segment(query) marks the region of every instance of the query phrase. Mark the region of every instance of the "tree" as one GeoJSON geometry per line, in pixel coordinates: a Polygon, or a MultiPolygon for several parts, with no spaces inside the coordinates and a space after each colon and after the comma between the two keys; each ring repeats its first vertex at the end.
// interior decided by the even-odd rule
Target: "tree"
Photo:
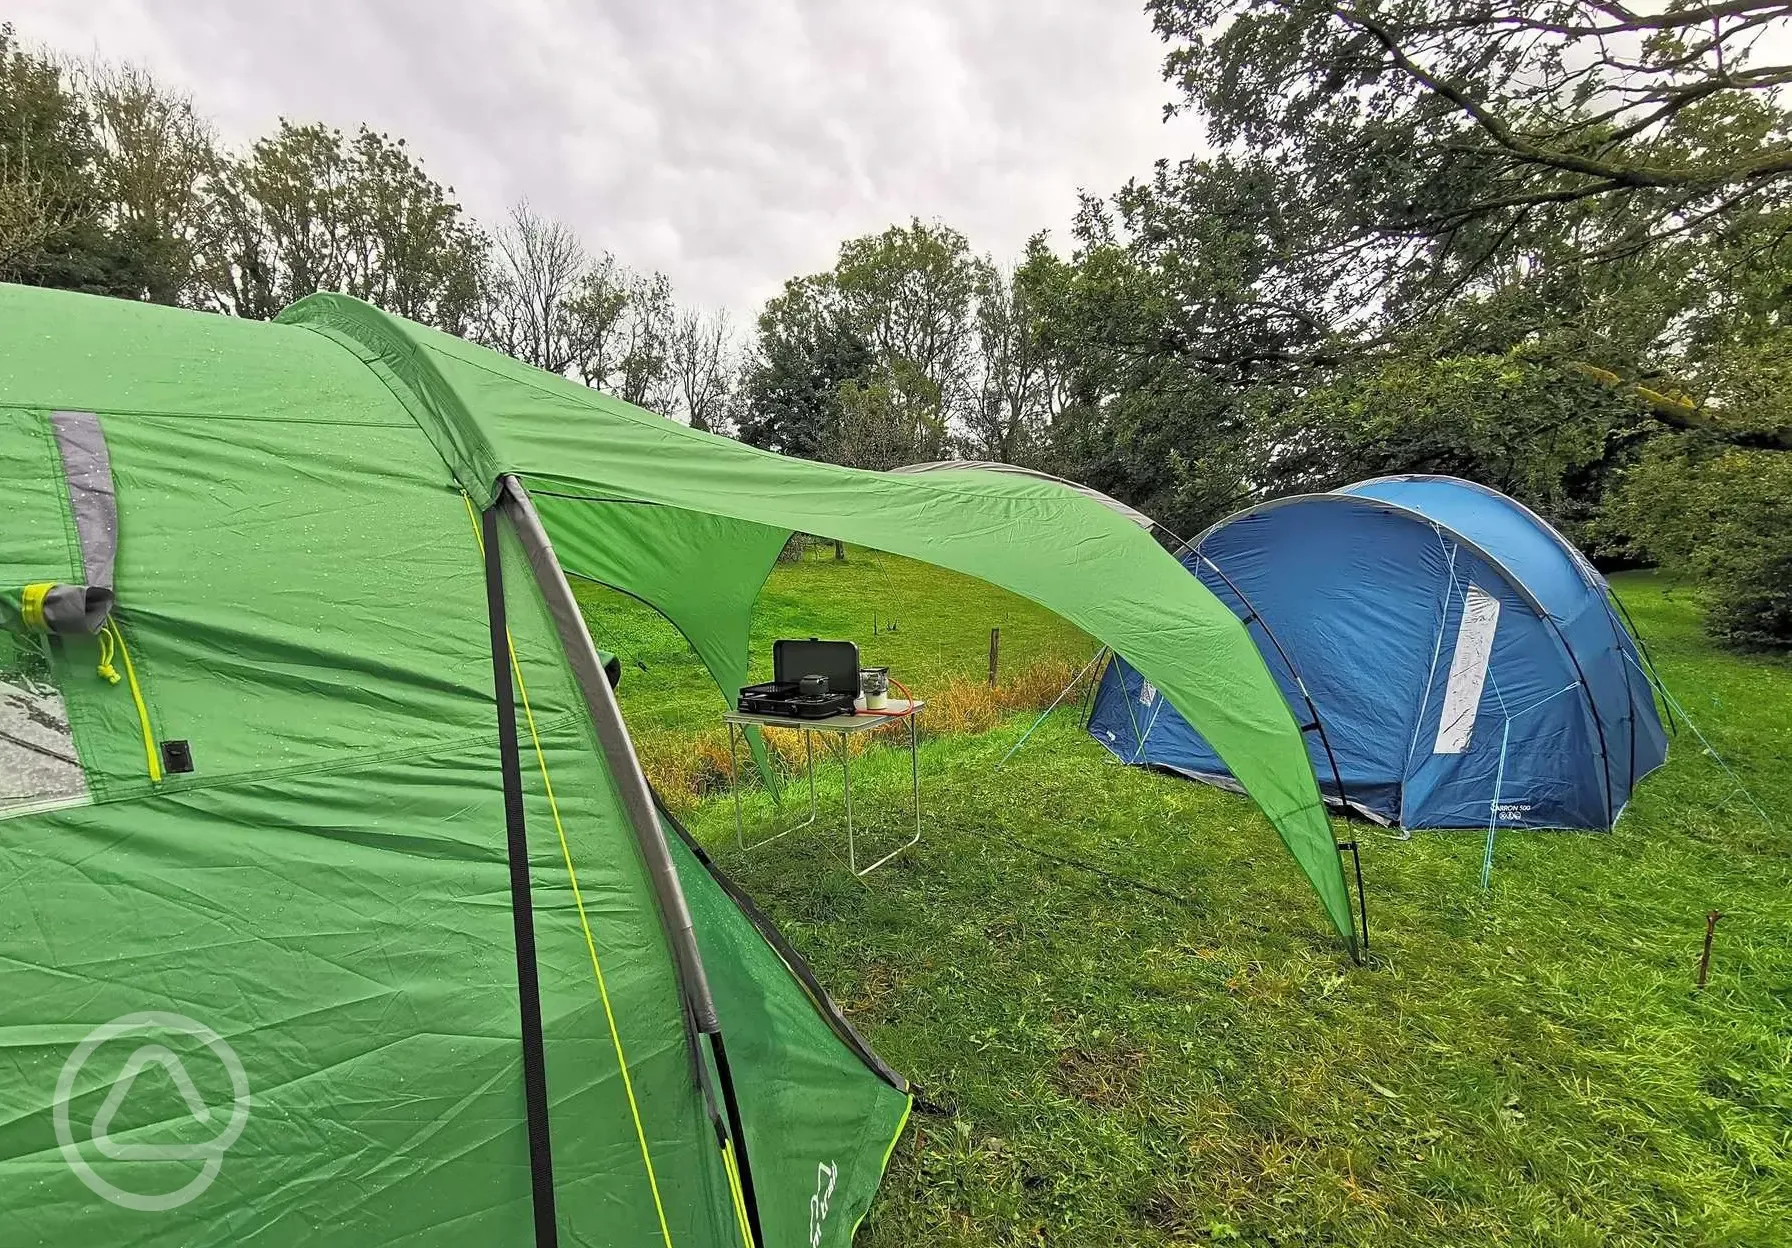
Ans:
{"type": "Polygon", "coordinates": [[[346,239],[351,211],[348,201],[346,157],[341,134],[319,125],[297,126],[282,119],[277,135],[257,141],[246,158],[225,161],[216,180],[214,206],[220,215],[221,235],[209,269],[211,305],[217,310],[251,319],[272,319],[285,305],[305,295],[346,285],[346,239]]]}
{"type": "MultiPolygon", "coordinates": [[[[670,413],[684,396],[674,354],[678,317],[669,280],[662,273],[632,274],[607,251],[594,257],[568,225],[539,215],[525,201],[514,206],[505,225],[496,232],[484,283],[485,301],[478,328],[479,340],[526,363],[560,375],[575,375],[586,384],[654,412],[670,413]]],[[[704,420],[720,418],[721,395],[702,388],[699,413],[704,420]]],[[[718,387],[727,370],[718,356],[705,385],[718,387]]]]}
{"type": "Polygon", "coordinates": [[[1700,579],[1709,606],[1708,627],[1723,641],[1749,649],[1792,649],[1792,457],[1739,449],[1708,438],[1667,437],[1654,440],[1617,489],[1600,524],[1618,550],[1693,571],[1700,579]]]}
{"type": "Polygon", "coordinates": [[[136,298],[144,287],[144,260],[133,245],[136,240],[112,230],[99,170],[100,149],[89,109],[57,61],[21,46],[11,25],[0,23],[0,279],[136,298]]]}
{"type": "Polygon", "coordinates": [[[980,458],[1019,464],[1035,464],[1049,453],[1049,438],[1055,411],[1054,377],[1027,271],[1019,269],[1001,272],[992,263],[984,265],[976,290],[977,392],[967,418],[973,449],[980,458]]]}
{"type": "Polygon", "coordinates": [[[12,24],[0,25],[0,275],[11,281],[30,281],[53,249],[67,239],[90,210],[93,147],[89,120],[55,63],[19,45],[12,24]]]}
{"type": "Polygon", "coordinates": [[[758,317],[756,349],[741,388],[745,400],[736,424],[742,441],[800,458],[822,459],[837,444],[841,423],[841,386],[867,376],[876,360],[871,347],[844,315],[837,290],[830,274],[788,280],[780,294],[770,299],[758,317]]]}
{"type": "Polygon", "coordinates": [[[964,236],[940,223],[929,225],[916,219],[907,226],[893,226],[881,233],[844,242],[831,275],[841,315],[882,361],[914,376],[903,384],[911,389],[915,380],[923,377],[937,396],[940,418],[947,422],[967,412],[971,405],[976,329],[974,305],[979,283],[987,280],[986,266],[974,257],[964,236]]]}
{"type": "Polygon", "coordinates": [[[1167,72],[1207,125],[1208,152],[1129,184],[1109,200],[1084,200],[1069,261],[1041,266],[1040,330],[1065,396],[1052,439],[1058,467],[1187,530],[1249,499],[1370,468],[1453,464],[1502,481],[1578,523],[1655,423],[1750,446],[1792,445],[1792,424],[1762,427],[1760,412],[1725,400],[1722,344],[1767,331],[1779,318],[1787,180],[1769,155],[1786,150],[1792,130],[1771,91],[1785,75],[1755,74],[1735,54],[1760,22],[1792,6],[1718,5],[1710,23],[1636,15],[1620,5],[1476,0],[1155,0],[1149,11],[1172,48],[1167,72]],[[1467,91],[1530,145],[1517,151],[1456,97],[1467,91]],[[1601,21],[1655,31],[1647,39],[1599,29],[1601,21]],[[1600,170],[1556,157],[1592,151],[1600,170]],[[1583,404],[1567,413],[1551,397],[1559,391],[1583,404]]]}
{"type": "Polygon", "coordinates": [[[1604,255],[1627,254],[1671,238],[1722,231],[1755,201],[1779,194],[1792,170],[1792,136],[1770,101],[1773,91],[1792,82],[1792,64],[1752,62],[1763,34],[1792,14],[1780,0],[1731,0],[1642,9],[1605,0],[1149,0],[1158,34],[1174,45],[1164,69],[1223,150],[1257,150],[1314,178],[1311,194],[1350,204],[1357,215],[1354,234],[1317,241],[1359,262],[1381,255],[1396,262],[1416,244],[1446,287],[1504,259],[1501,242],[1533,230],[1556,235],[1585,222],[1578,210],[1593,200],[1621,201],[1629,208],[1620,226],[1594,245],[1604,255]],[[1689,120],[1725,115],[1757,126],[1756,143],[1720,147],[1682,143],[1689,120]]]}
{"type": "Polygon", "coordinates": [[[207,302],[217,310],[255,319],[272,318],[288,303],[318,291],[335,291],[370,300],[394,312],[456,333],[467,330],[479,305],[487,242],[443,187],[427,176],[400,141],[362,127],[352,141],[333,128],[282,121],[276,134],[255,143],[246,157],[223,161],[214,180],[213,208],[221,225],[207,268],[207,302]]]}
{"type": "Polygon", "coordinates": [[[732,381],[732,331],[725,311],[705,315],[688,309],[679,317],[670,342],[670,364],[678,389],[680,407],[692,428],[708,431],[720,431],[729,400],[732,381]]]}
{"type": "Polygon", "coordinates": [[[1051,248],[1043,231],[1029,239],[1020,262],[1011,275],[1012,299],[1018,310],[1024,309],[1024,320],[1031,338],[1031,360],[1037,376],[1033,389],[1047,425],[1041,454],[1050,457],[1050,445],[1069,401],[1066,343],[1057,336],[1051,314],[1069,280],[1072,270],[1051,248]]]}
{"type": "Polygon", "coordinates": [[[1590,520],[1610,478],[1631,460],[1650,428],[1637,403],[1591,379],[1563,379],[1549,363],[1518,349],[1505,355],[1405,356],[1346,371],[1330,382],[1299,395],[1284,411],[1265,418],[1282,428],[1262,474],[1269,493],[1291,493],[1329,489],[1368,477],[1411,472],[1448,474],[1490,485],[1578,532],[1590,520]]]}
{"type": "Polygon", "coordinates": [[[25,161],[12,157],[0,160],[0,280],[21,281],[29,277],[52,241],[72,223],[69,207],[52,180],[36,173],[25,161]]]}
{"type": "Polygon", "coordinates": [[[586,385],[608,392],[614,387],[626,349],[625,322],[629,306],[629,289],[632,278],[610,252],[604,252],[584,268],[566,305],[575,372],[586,385]]]}
{"type": "Polygon", "coordinates": [[[839,429],[829,453],[830,460],[847,466],[886,471],[905,464],[943,459],[948,452],[949,436],[936,383],[908,360],[900,359],[876,362],[864,376],[841,381],[838,392],[839,429]]]}
{"type": "Polygon", "coordinates": [[[742,438],[787,453],[842,462],[882,462],[900,446],[917,455],[937,457],[949,451],[955,426],[969,419],[977,400],[976,299],[981,284],[993,283],[987,263],[974,258],[964,237],[947,226],[915,222],[844,242],[833,270],[788,282],[760,314],[757,357],[746,384],[747,411],[739,423],[742,438]]]}
{"type": "MultiPolygon", "coordinates": [[[[1148,11],[1171,47],[1165,73],[1204,120],[1217,154],[1134,188],[1134,216],[1160,218],[1214,197],[1215,184],[1243,177],[1274,186],[1274,276],[1300,299],[1276,301],[1313,316],[1322,332],[1300,349],[1310,359],[1372,350],[1471,299],[1523,285],[1541,296],[1542,323],[1575,315],[1578,284],[1602,285],[1589,268],[1628,261],[1694,267],[1700,250],[1731,249],[1744,238],[1775,247],[1791,221],[1792,125],[1776,94],[1792,80],[1792,64],[1760,63],[1765,32],[1785,30],[1792,6],[1761,0],[1640,8],[1597,0],[1152,0],[1148,11]]],[[[1696,427],[1707,413],[1668,404],[1653,415],[1676,427],[1696,427]]]]}
{"type": "Polygon", "coordinates": [[[347,292],[400,315],[459,335],[471,327],[482,300],[481,282],[488,241],[451,198],[454,189],[434,182],[412,156],[403,138],[395,140],[362,126],[350,147],[349,199],[354,227],[347,235],[347,292]]]}
{"type": "Polygon", "coordinates": [[[511,208],[507,221],[494,234],[481,334],[487,344],[527,364],[558,374],[566,371],[585,353],[577,302],[586,287],[588,257],[582,243],[567,224],[539,216],[524,199],[511,208]]]}
{"type": "Polygon", "coordinates": [[[1292,389],[1279,370],[1235,361],[1224,367],[1204,363],[1197,357],[1214,349],[1196,344],[1209,327],[1224,327],[1226,306],[1238,300],[1241,267],[1234,251],[1200,244],[1167,257],[1111,233],[1095,205],[1088,205],[1078,227],[1080,247],[1065,261],[1038,247],[1024,266],[1057,407],[1052,429],[1053,470],[1129,502],[1177,532],[1192,533],[1256,494],[1271,443],[1260,417],[1292,389]]]}
{"type": "Polygon", "coordinates": [[[619,362],[616,393],[623,400],[662,414],[672,409],[676,401],[677,381],[674,373],[672,352],[676,315],[669,279],[662,273],[636,275],[629,283],[626,310],[621,330],[623,351],[619,362]]]}
{"type": "Polygon", "coordinates": [[[169,90],[142,68],[93,61],[82,68],[79,78],[93,117],[97,183],[114,231],[129,239],[142,264],[142,298],[165,304],[187,303],[199,298],[202,257],[213,236],[210,184],[219,160],[211,125],[196,113],[190,97],[169,90]]]}

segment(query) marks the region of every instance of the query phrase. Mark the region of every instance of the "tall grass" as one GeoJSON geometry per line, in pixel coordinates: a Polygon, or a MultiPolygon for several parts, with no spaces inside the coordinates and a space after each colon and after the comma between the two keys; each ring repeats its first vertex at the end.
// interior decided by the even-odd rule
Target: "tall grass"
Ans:
{"type": "MultiPolygon", "coordinates": [[[[1018,712],[1038,712],[1052,703],[1076,677],[1081,667],[1063,659],[1044,659],[990,686],[985,680],[950,674],[924,686],[926,706],[916,719],[920,739],[928,740],[943,734],[987,732],[1018,712]]],[[[738,769],[743,784],[757,782],[743,742],[736,740],[737,759],[731,760],[726,729],[712,726],[692,734],[644,734],[639,750],[643,768],[654,787],[675,811],[688,812],[697,800],[724,792],[738,769]]],[[[801,732],[773,728],[763,733],[768,752],[782,775],[793,778],[805,764],[801,732]]],[[[894,722],[889,730],[852,734],[836,745],[858,755],[905,739],[894,722]]]]}

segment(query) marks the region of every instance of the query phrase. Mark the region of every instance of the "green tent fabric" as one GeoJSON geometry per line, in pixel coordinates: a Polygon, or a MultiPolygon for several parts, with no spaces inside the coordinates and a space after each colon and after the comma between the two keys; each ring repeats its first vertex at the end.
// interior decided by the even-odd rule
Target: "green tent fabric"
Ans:
{"type": "MultiPolygon", "coordinates": [[[[345,296],[321,294],[294,303],[280,318],[341,341],[397,386],[463,487],[480,502],[494,496],[496,474],[519,473],[556,529],[556,544],[604,545],[622,528],[614,517],[646,503],[677,509],[692,521],[687,528],[674,515],[662,522],[658,562],[704,576],[747,551],[761,527],[821,533],[951,568],[1017,592],[1063,615],[1128,659],[1210,741],[1281,834],[1345,939],[1355,948],[1347,888],[1297,724],[1242,625],[1135,524],[1077,490],[1047,480],[972,469],[916,476],[867,472],[783,457],[684,427],[455,337],[392,317],[345,296]]],[[[710,601],[707,622],[689,616],[679,625],[702,654],[705,631],[744,641],[752,594],[739,584],[710,601]]],[[[618,587],[652,603],[651,592],[611,580],[618,587]]]]}
{"type": "Polygon", "coordinates": [[[0,1243],[287,1244],[739,1245],[755,1220],[766,1244],[846,1245],[869,1205],[909,1103],[907,1087],[864,1054],[795,961],[658,821],[562,573],[610,583],[666,612],[724,685],[744,672],[747,613],[784,532],[820,531],[981,575],[1056,609],[1127,656],[1214,743],[1275,823],[1348,940],[1350,903],[1297,727],[1237,621],[1136,529],[1060,486],[972,472],[904,479],[784,460],[686,429],[347,299],[314,296],[273,324],[0,285],[0,472],[9,490],[0,571],[0,1036],[0,1243]],[[57,413],[97,414],[116,497],[115,607],[99,633],[47,632],[32,621],[32,593],[78,581],[83,559],[57,413]]]}
{"type": "MultiPolygon", "coordinates": [[[[681,631],[727,696],[748,683],[750,616],[753,602],[790,535],[790,531],[699,512],[625,502],[602,504],[601,524],[581,522],[594,505],[536,494],[535,502],[554,538],[561,565],[573,575],[623,590],[652,606],[681,631]],[[666,551],[693,548],[703,551],[702,574],[693,576],[689,561],[666,557],[666,551]]],[[[776,791],[779,781],[768,763],[759,729],[748,727],[747,738],[764,780],[776,791]]]]}

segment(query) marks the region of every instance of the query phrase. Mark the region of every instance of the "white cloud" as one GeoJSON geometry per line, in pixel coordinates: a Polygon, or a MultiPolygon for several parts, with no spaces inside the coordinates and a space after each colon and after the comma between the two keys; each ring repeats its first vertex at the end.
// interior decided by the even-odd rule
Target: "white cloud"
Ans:
{"type": "Polygon", "coordinates": [[[490,222],[521,196],[633,266],[665,269],[683,299],[750,312],[788,276],[827,267],[840,240],[916,216],[943,219],[966,233],[977,248],[1011,256],[1037,228],[1064,235],[1079,186],[1102,192],[1193,146],[1193,125],[1159,121],[1169,89],[1158,78],[1161,49],[1141,11],[1087,0],[760,0],[614,0],[601,6],[569,0],[383,0],[244,5],[236,0],[16,0],[8,6],[21,34],[69,53],[139,62],[192,95],[230,143],[245,144],[286,116],[352,128],[362,122],[408,139],[434,176],[454,185],[469,210],[490,222]]]}

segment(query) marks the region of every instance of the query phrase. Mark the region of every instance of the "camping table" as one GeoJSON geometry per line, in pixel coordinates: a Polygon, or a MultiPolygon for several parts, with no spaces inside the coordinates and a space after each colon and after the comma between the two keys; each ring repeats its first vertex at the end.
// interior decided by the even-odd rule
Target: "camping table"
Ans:
{"type": "Polygon", "coordinates": [[[843,769],[845,814],[850,868],[856,876],[863,877],[918,843],[921,837],[921,808],[919,784],[916,717],[926,704],[923,700],[888,699],[887,713],[863,712],[813,721],[730,711],[723,716],[729,733],[731,781],[738,846],[743,852],[767,844],[816,821],[817,811],[814,773],[813,734],[829,734],[837,742],[843,769]],[[915,826],[913,838],[862,869],[857,866],[851,778],[851,757],[848,736],[877,729],[896,722],[907,723],[915,826]],[[768,727],[802,732],[810,805],[808,818],[749,845],[745,842],[741,804],[736,741],[741,729],[750,726],[768,727]]]}

